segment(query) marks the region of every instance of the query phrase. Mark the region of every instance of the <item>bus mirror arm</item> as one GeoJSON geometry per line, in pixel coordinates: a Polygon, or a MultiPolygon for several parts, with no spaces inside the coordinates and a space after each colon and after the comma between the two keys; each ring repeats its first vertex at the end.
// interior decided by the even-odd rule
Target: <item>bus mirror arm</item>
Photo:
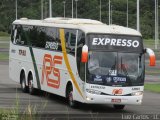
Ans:
{"type": "Polygon", "coordinates": [[[145,54],[146,53],[146,49],[147,48],[143,49],[143,53],[141,54],[145,54]]]}
{"type": "Polygon", "coordinates": [[[86,45],[85,44],[82,48],[82,49],[81,62],[86,63],[88,60],[88,46],[86,45]]]}
{"type": "Polygon", "coordinates": [[[150,66],[155,66],[156,64],[156,59],[155,54],[153,50],[149,48],[144,49],[144,52],[147,53],[148,53],[150,61],[150,65],[149,63],[150,66]]]}

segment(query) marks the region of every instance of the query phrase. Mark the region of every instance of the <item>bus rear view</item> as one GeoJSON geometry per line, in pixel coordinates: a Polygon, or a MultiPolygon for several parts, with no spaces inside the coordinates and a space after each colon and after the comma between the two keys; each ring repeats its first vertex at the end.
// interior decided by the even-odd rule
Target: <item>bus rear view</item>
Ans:
{"type": "MultiPolygon", "coordinates": [[[[145,72],[145,61],[144,54],[146,51],[143,47],[143,42],[141,36],[124,35],[110,34],[89,34],[87,35],[87,39],[86,46],[88,47],[87,56],[88,58],[84,61],[82,62],[86,62],[86,102],[88,103],[92,103],[113,104],[116,109],[123,109],[126,104],[141,104],[142,102],[144,86],[145,72]]],[[[151,66],[154,66],[155,62],[155,57],[151,57],[153,58],[150,58],[151,66]]],[[[86,56],[82,54],[82,58],[83,60],[86,56]]],[[[153,52],[150,48],[149,50],[151,50],[153,54],[153,52]]]]}

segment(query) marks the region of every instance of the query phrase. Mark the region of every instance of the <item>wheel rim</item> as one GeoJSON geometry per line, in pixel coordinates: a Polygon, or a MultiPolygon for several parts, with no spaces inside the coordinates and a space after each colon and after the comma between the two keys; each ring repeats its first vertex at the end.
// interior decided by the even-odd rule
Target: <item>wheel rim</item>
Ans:
{"type": "Polygon", "coordinates": [[[29,80],[29,91],[31,92],[33,88],[33,84],[32,80],[29,80]]]}
{"type": "Polygon", "coordinates": [[[25,82],[23,78],[22,83],[22,89],[25,89],[25,82]]]}
{"type": "Polygon", "coordinates": [[[73,92],[72,90],[69,94],[69,103],[72,107],[73,105],[73,92]]]}

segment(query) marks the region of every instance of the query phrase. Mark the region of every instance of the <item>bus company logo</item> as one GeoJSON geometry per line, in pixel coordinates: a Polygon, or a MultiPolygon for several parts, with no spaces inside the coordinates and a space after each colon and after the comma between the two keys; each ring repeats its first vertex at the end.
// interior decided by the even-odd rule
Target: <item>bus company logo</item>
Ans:
{"type": "Polygon", "coordinates": [[[94,79],[94,81],[98,81],[96,82],[100,81],[98,82],[102,81],[102,77],[98,75],[96,75],[94,79]]]}
{"type": "Polygon", "coordinates": [[[126,78],[122,77],[113,77],[113,81],[116,83],[121,82],[125,83],[126,82],[126,78]]]}
{"type": "Polygon", "coordinates": [[[47,41],[45,47],[46,49],[50,49],[57,50],[58,48],[58,43],[56,42],[51,42],[47,41]]]}
{"type": "Polygon", "coordinates": [[[24,56],[26,56],[26,50],[24,50],[20,49],[19,51],[19,55],[24,56]]]}
{"type": "Polygon", "coordinates": [[[123,91],[123,89],[113,89],[112,94],[115,95],[121,95],[123,91]]]}
{"type": "Polygon", "coordinates": [[[99,79],[102,77],[98,75],[97,76],[96,74],[96,78],[99,79]]]}
{"type": "Polygon", "coordinates": [[[106,77],[107,84],[108,83],[112,81],[112,78],[110,77],[106,77]]]}
{"type": "Polygon", "coordinates": [[[60,85],[60,71],[57,67],[56,69],[56,65],[59,65],[57,64],[61,65],[62,63],[62,56],[60,56],[56,55],[52,57],[50,54],[45,54],[44,57],[43,62],[42,77],[41,84],[45,83],[44,82],[44,79],[46,79],[47,85],[50,87],[56,88],[58,89],[60,85]]]}

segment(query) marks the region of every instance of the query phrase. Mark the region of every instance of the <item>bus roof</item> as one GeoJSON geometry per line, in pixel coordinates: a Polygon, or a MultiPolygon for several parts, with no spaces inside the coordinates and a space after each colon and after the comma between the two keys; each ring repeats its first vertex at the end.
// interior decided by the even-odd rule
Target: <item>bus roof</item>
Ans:
{"type": "Polygon", "coordinates": [[[117,34],[130,35],[141,36],[141,33],[133,29],[117,25],[108,25],[96,20],[86,19],[77,19],[56,17],[54,18],[47,18],[43,20],[35,20],[24,18],[19,19],[14,21],[13,24],[31,25],[40,26],[58,27],[63,28],[79,29],[85,32],[86,33],[94,33],[111,34],[117,34]]]}

